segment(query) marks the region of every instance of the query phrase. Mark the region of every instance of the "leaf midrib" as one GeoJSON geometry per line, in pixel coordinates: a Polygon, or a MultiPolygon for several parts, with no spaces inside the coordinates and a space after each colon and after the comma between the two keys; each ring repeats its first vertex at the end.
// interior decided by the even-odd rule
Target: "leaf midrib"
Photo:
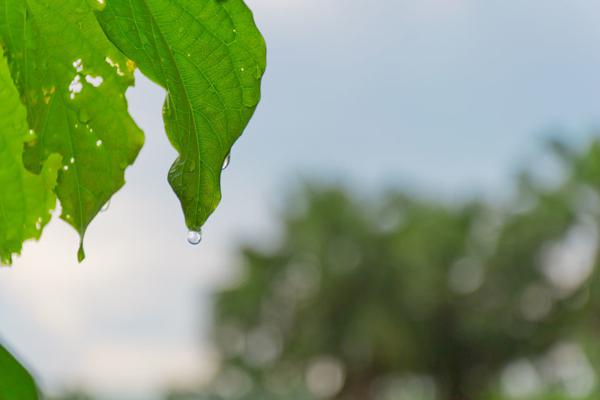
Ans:
{"type": "MultiPolygon", "coordinates": [[[[59,96],[63,107],[67,134],[69,147],[71,151],[70,156],[77,159],[79,155],[75,150],[73,142],[73,134],[69,116],[68,113],[69,108],[63,96],[60,95],[60,91],[56,91],[50,95],[50,98],[48,104],[48,111],[44,123],[43,132],[45,132],[48,117],[51,113],[53,103],[56,96],[59,96]]],[[[76,180],[77,206],[79,217],[79,223],[77,229],[81,236],[82,241],[84,232],[83,226],[85,225],[83,207],[83,200],[81,192],[81,174],[77,163],[69,165],[69,168],[73,168],[76,180]]],[[[35,26],[35,21],[38,19],[34,17],[31,20],[32,25],[35,26]]],[[[49,61],[51,58],[44,49],[43,51],[49,61]]],[[[51,7],[44,7],[47,11],[52,12],[51,7]]],[[[56,71],[53,72],[56,81],[57,76],[56,71]]],[[[24,25],[24,31],[27,32],[27,25],[24,25]]],[[[43,143],[45,135],[41,134],[43,143]]],[[[42,37],[42,43],[44,35],[38,35],[42,37]]],[[[25,5],[28,7],[27,0],[25,5]]],[[[45,50],[48,47],[44,47],[45,50]]],[[[72,221],[67,222],[72,223],[72,221]]]]}
{"type": "MultiPolygon", "coordinates": [[[[199,138],[199,132],[197,126],[195,111],[178,65],[175,55],[169,47],[165,45],[168,55],[172,62],[184,92],[187,106],[190,111],[190,116],[192,124],[193,132],[188,131],[188,135],[191,135],[195,143],[199,160],[214,177],[214,173],[209,165],[205,164],[204,157],[201,157],[202,153],[199,138]]],[[[141,2],[147,10],[150,17],[153,36],[155,36],[154,26],[156,26],[159,35],[163,43],[167,42],[159,26],[156,22],[156,19],[146,0],[142,0],[141,2]]],[[[194,208],[194,224],[198,217],[198,203],[200,198],[201,176],[200,165],[198,168],[196,184],[196,195],[195,199],[196,204],[194,208]]],[[[162,64],[159,65],[163,74],[164,83],[167,88],[167,94],[170,98],[169,88],[169,84],[164,70],[162,64]]],[[[216,133],[209,118],[204,117],[214,135],[216,133]]],[[[134,21],[139,37],[140,32],[139,27],[135,18],[135,13],[131,12],[134,17],[134,21]]],[[[183,169],[184,174],[188,164],[188,157],[184,161],[183,169]]],[[[223,145],[219,138],[219,146],[221,151],[223,151],[223,145]]],[[[177,108],[173,106],[175,114],[177,112],[177,108]]],[[[131,4],[131,0],[129,0],[131,10],[133,11],[131,4]]],[[[204,114],[198,110],[200,115],[204,114]]],[[[179,122],[179,118],[176,115],[176,118],[179,122]]]]}

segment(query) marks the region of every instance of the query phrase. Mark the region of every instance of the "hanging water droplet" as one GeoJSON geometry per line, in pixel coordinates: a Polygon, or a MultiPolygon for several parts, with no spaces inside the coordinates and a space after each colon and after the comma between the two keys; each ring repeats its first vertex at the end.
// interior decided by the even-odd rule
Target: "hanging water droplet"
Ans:
{"type": "Polygon", "coordinates": [[[188,232],[187,239],[188,243],[192,245],[198,245],[202,240],[202,232],[201,230],[195,231],[192,230],[188,232]]]}
{"type": "Polygon", "coordinates": [[[101,212],[105,212],[109,209],[111,202],[109,199],[102,207],[100,211],[101,212]]]}
{"type": "Polygon", "coordinates": [[[222,168],[222,170],[225,170],[230,164],[231,158],[231,154],[228,154],[225,159],[222,168]]]}

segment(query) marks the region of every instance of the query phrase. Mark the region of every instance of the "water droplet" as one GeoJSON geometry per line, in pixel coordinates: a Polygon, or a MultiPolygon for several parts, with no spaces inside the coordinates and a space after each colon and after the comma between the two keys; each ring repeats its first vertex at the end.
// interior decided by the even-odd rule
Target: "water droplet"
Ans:
{"type": "Polygon", "coordinates": [[[236,41],[237,34],[237,30],[235,28],[233,29],[232,30],[232,34],[231,36],[226,38],[224,41],[226,45],[230,45],[236,41]]]}
{"type": "Polygon", "coordinates": [[[90,120],[90,116],[86,109],[80,109],[78,117],[79,117],[80,122],[87,124],[90,120]]]}
{"type": "Polygon", "coordinates": [[[201,230],[195,231],[192,230],[188,232],[187,239],[188,243],[192,244],[193,245],[198,245],[202,240],[202,232],[201,230]]]}
{"type": "Polygon", "coordinates": [[[75,158],[73,157],[71,157],[69,161],[71,163],[69,164],[74,164],[75,162],[75,158]]]}
{"type": "Polygon", "coordinates": [[[69,170],[69,166],[68,165],[64,165],[63,168],[64,171],[68,171],[69,170]]]}
{"type": "Polygon", "coordinates": [[[27,145],[32,146],[36,141],[37,140],[37,136],[34,130],[33,129],[29,129],[28,135],[24,138],[24,142],[25,141],[27,145]]]}
{"type": "Polygon", "coordinates": [[[109,199],[102,207],[100,210],[100,212],[106,212],[110,207],[111,202],[109,199]]]}
{"type": "Polygon", "coordinates": [[[96,142],[96,146],[99,147],[101,147],[103,143],[103,141],[101,140],[97,140],[96,142]]]}
{"type": "Polygon", "coordinates": [[[222,170],[223,170],[227,169],[230,164],[231,158],[231,154],[228,154],[225,159],[223,163],[222,170]]]}
{"type": "Polygon", "coordinates": [[[90,0],[90,3],[95,10],[101,11],[105,8],[106,4],[106,1],[104,0],[90,0]]]}
{"type": "Polygon", "coordinates": [[[169,103],[168,101],[164,103],[163,108],[163,116],[166,117],[170,117],[171,115],[171,109],[169,105],[169,103]]]}

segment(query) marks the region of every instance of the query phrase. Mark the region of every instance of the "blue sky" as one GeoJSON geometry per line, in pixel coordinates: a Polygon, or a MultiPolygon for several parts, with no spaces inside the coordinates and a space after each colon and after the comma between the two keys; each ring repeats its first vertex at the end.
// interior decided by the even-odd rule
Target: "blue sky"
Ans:
{"type": "Polygon", "coordinates": [[[508,191],[511,177],[522,166],[543,170],[539,148],[548,130],[563,129],[565,138],[579,144],[589,138],[591,129],[600,123],[600,5],[588,0],[531,0],[526,2],[491,0],[248,0],[269,45],[269,67],[264,81],[263,100],[249,128],[232,152],[232,163],[223,178],[224,201],[205,228],[205,239],[199,247],[188,246],[180,208],[166,181],[166,173],[175,156],[164,135],[160,111],[165,93],[140,76],[128,94],[131,112],[147,134],[147,143],[135,166],[127,172],[128,185],[114,197],[109,211],[100,215],[91,227],[87,239],[88,260],[82,265],[75,264],[76,233],[56,218],[38,243],[29,243],[13,268],[0,270],[0,334],[34,369],[45,387],[52,392],[71,385],[83,385],[109,395],[122,394],[121,399],[150,398],[167,382],[185,383],[210,374],[217,360],[206,335],[210,311],[209,293],[232,278],[236,244],[242,241],[266,242],[277,234],[274,218],[287,190],[306,177],[343,182],[365,194],[385,186],[423,190],[433,195],[456,197],[477,193],[497,197],[508,191]]]}

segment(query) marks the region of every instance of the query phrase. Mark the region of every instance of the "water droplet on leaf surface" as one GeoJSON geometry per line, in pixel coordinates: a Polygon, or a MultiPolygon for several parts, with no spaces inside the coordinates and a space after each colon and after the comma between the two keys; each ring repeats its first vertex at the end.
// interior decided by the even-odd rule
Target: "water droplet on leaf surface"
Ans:
{"type": "Polygon", "coordinates": [[[222,169],[223,170],[227,169],[230,164],[231,158],[231,154],[228,154],[225,159],[223,164],[222,169]]]}
{"type": "Polygon", "coordinates": [[[163,116],[166,117],[170,117],[171,115],[171,109],[168,102],[165,102],[163,108],[163,116]]]}
{"type": "Polygon", "coordinates": [[[201,230],[195,231],[192,230],[188,232],[187,239],[188,243],[192,244],[193,245],[198,245],[202,240],[202,232],[201,230]]]}
{"type": "Polygon", "coordinates": [[[103,11],[106,5],[106,0],[87,0],[88,3],[94,10],[99,11],[103,11]]]}

